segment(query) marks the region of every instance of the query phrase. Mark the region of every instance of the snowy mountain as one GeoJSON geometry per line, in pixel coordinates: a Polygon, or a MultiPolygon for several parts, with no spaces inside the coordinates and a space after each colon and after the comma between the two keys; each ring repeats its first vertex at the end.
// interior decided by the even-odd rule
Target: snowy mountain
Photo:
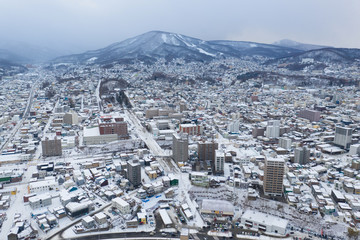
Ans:
{"type": "Polygon", "coordinates": [[[316,45],[310,44],[306,44],[294,41],[288,39],[284,39],[273,43],[274,45],[291,48],[296,49],[303,51],[306,51],[319,49],[326,48],[331,48],[328,46],[316,45]]]}
{"type": "Polygon", "coordinates": [[[174,33],[158,31],[151,31],[135,37],[116,43],[104,48],[79,54],[60,57],[53,60],[56,62],[102,63],[119,62],[124,62],[131,61],[135,59],[152,62],[159,58],[164,58],[168,60],[176,58],[183,58],[187,61],[208,61],[215,58],[251,56],[256,55],[270,57],[282,57],[302,52],[296,49],[272,45],[249,42],[225,41],[206,41],[174,33]]]}

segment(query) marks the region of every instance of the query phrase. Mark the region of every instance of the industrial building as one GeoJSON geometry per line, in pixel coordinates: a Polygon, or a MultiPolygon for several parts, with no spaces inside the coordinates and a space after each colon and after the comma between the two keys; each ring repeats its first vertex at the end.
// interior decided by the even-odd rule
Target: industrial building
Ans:
{"type": "Polygon", "coordinates": [[[241,220],[241,224],[245,226],[250,228],[254,228],[260,231],[268,233],[273,233],[278,234],[284,236],[288,233],[288,228],[289,224],[288,220],[273,216],[265,213],[259,212],[252,210],[248,210],[242,215],[241,220]]]}
{"type": "Polygon", "coordinates": [[[203,199],[201,203],[201,207],[200,210],[201,214],[205,214],[217,216],[221,217],[222,216],[230,216],[230,217],[234,216],[234,205],[230,202],[224,200],[204,199],[203,199]]]}

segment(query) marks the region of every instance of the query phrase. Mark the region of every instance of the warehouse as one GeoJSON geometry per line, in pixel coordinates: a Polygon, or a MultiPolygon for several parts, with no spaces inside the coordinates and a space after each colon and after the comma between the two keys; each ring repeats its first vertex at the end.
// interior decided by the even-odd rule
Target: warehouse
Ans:
{"type": "Polygon", "coordinates": [[[172,227],[173,223],[170,218],[166,210],[164,209],[160,209],[159,211],[160,215],[165,227],[172,227]]]}
{"type": "Polygon", "coordinates": [[[206,214],[220,216],[234,216],[234,208],[233,204],[227,201],[223,200],[217,200],[207,199],[203,199],[202,202],[201,207],[201,211],[200,209],[201,214],[206,214]]]}
{"type": "Polygon", "coordinates": [[[288,220],[280,218],[267,214],[251,210],[248,210],[242,215],[241,220],[241,224],[247,227],[256,229],[259,231],[276,234],[285,235],[287,234],[288,220]]]}

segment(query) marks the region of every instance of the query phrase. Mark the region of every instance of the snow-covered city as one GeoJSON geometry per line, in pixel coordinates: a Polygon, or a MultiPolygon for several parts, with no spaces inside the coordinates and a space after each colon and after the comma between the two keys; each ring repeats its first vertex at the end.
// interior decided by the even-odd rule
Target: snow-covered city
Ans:
{"type": "Polygon", "coordinates": [[[360,240],[360,36],[358,31],[360,2],[355,0],[341,2],[333,0],[271,1],[219,1],[205,0],[191,1],[141,0],[107,1],[95,0],[77,1],[55,0],[13,1],[3,0],[0,10],[0,240],[89,240],[104,239],[159,240],[313,240],[327,239],[336,240],[360,240]]]}

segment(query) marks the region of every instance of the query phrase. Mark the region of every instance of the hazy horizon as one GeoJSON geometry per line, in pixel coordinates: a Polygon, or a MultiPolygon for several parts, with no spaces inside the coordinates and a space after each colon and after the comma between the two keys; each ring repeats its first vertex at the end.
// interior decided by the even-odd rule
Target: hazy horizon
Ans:
{"type": "Polygon", "coordinates": [[[250,41],[264,43],[271,43],[284,39],[289,39],[303,43],[349,48],[360,48],[360,32],[356,30],[360,24],[360,17],[357,11],[360,7],[360,1],[353,0],[344,2],[329,0],[310,1],[312,0],[297,1],[277,0],[269,1],[265,0],[245,1],[230,0],[225,2],[206,0],[192,1],[186,0],[179,2],[160,0],[149,1],[143,0],[134,1],[100,0],[81,0],[77,1],[63,0],[36,0],[32,1],[20,0],[11,1],[7,0],[0,0],[0,26],[2,30],[1,43],[14,44],[21,42],[66,53],[76,53],[105,47],[109,45],[146,32],[156,30],[179,33],[204,40],[225,40],[250,41]]]}

